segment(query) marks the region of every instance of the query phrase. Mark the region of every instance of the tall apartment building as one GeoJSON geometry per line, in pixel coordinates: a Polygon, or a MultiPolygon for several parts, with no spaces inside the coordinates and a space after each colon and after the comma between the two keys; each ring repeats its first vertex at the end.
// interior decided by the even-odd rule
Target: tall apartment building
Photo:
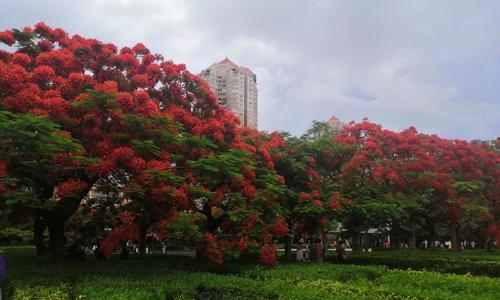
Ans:
{"type": "Polygon", "coordinates": [[[241,125],[256,128],[258,127],[258,101],[256,75],[249,69],[245,67],[239,66],[234,63],[227,58],[223,60],[213,64],[201,72],[200,77],[206,81],[217,96],[220,104],[240,118],[241,125]]]}
{"type": "Polygon", "coordinates": [[[331,129],[333,134],[336,134],[340,132],[348,125],[340,121],[337,117],[333,115],[330,119],[326,121],[329,125],[331,129]]]}

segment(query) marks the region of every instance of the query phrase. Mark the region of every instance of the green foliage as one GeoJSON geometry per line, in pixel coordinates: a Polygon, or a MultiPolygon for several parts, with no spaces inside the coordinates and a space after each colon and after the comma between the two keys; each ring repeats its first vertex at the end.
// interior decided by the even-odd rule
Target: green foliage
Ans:
{"type": "Polygon", "coordinates": [[[157,157],[160,155],[160,148],[156,145],[155,144],[153,140],[138,140],[134,139],[136,140],[132,140],[133,148],[136,153],[143,154],[148,154],[157,157]]]}
{"type": "Polygon", "coordinates": [[[59,125],[55,124],[44,117],[31,115],[20,115],[4,111],[0,111],[0,160],[8,162],[7,166],[10,177],[0,179],[6,185],[12,187],[11,191],[5,194],[2,200],[6,206],[23,205],[33,202],[34,199],[33,190],[51,179],[47,175],[65,167],[56,163],[52,160],[56,154],[71,153],[73,154],[81,151],[81,146],[73,139],[61,134],[59,125]]]}
{"type": "Polygon", "coordinates": [[[31,232],[31,228],[21,227],[7,227],[5,228],[0,229],[0,241],[5,242],[9,242],[26,243],[33,239],[33,233],[31,232]]]}
{"type": "Polygon", "coordinates": [[[154,182],[166,181],[170,182],[175,183],[181,182],[184,178],[173,173],[171,171],[165,170],[150,169],[150,170],[143,171],[147,174],[150,175],[150,179],[148,179],[149,181],[154,182]]]}
{"type": "Polygon", "coordinates": [[[330,137],[333,133],[333,132],[332,128],[328,122],[319,121],[315,119],[312,123],[311,128],[308,129],[306,133],[300,138],[304,139],[313,140],[318,140],[318,139],[330,137]]]}
{"type": "Polygon", "coordinates": [[[458,253],[446,251],[444,252],[427,250],[429,251],[390,251],[355,254],[349,257],[348,263],[360,265],[383,265],[390,268],[401,269],[406,269],[427,270],[441,273],[468,274],[496,277],[500,277],[500,256],[494,254],[478,251],[458,253]]]}
{"type": "Polygon", "coordinates": [[[216,147],[215,143],[213,141],[206,138],[194,135],[187,134],[183,134],[180,139],[181,139],[181,145],[187,149],[215,149],[216,147]]]}
{"type": "Polygon", "coordinates": [[[217,155],[205,157],[195,161],[190,161],[188,164],[196,173],[203,177],[214,181],[221,180],[229,180],[233,178],[242,178],[241,169],[242,167],[253,168],[249,160],[249,152],[236,149],[232,149],[217,155]]]}
{"type": "Polygon", "coordinates": [[[176,216],[175,220],[168,225],[169,237],[180,239],[187,238],[187,239],[192,238],[198,238],[197,234],[199,231],[199,227],[196,223],[196,215],[191,213],[181,212],[176,216]]]}
{"type": "Polygon", "coordinates": [[[121,111],[120,106],[115,102],[116,95],[111,93],[104,93],[91,89],[87,89],[86,91],[88,95],[82,98],[85,101],[81,101],[72,103],[73,106],[82,108],[87,111],[90,111],[96,109],[104,113],[110,111],[121,111]]]}
{"type": "Polygon", "coordinates": [[[68,137],[61,135],[59,131],[59,125],[48,120],[44,117],[31,115],[19,115],[4,111],[0,111],[0,158],[7,160],[13,160],[20,157],[26,158],[23,162],[28,165],[32,166],[47,162],[54,154],[68,152],[74,152],[80,150],[81,146],[77,144],[74,140],[68,137]]]}
{"type": "Polygon", "coordinates": [[[480,186],[479,183],[475,182],[459,181],[457,181],[451,185],[452,188],[460,194],[463,195],[467,195],[471,194],[476,191],[479,190],[480,186]]]}

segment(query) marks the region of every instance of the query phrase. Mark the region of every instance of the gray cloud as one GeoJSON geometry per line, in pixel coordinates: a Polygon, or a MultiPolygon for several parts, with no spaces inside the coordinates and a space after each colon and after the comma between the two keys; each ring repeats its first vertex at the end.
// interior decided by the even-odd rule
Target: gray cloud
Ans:
{"type": "Polygon", "coordinates": [[[178,62],[186,63],[189,69],[196,72],[226,56],[239,64],[250,67],[258,75],[259,93],[259,125],[263,130],[286,130],[296,134],[303,133],[313,119],[328,119],[333,113],[345,121],[367,117],[389,129],[398,130],[414,125],[422,132],[435,133],[450,138],[496,138],[500,133],[500,3],[485,1],[264,1],[239,1],[223,0],[201,1],[133,0],[37,1],[3,0],[0,4],[0,28],[31,26],[41,20],[52,26],[62,27],[67,31],[115,43],[119,46],[132,45],[140,40],[152,50],[178,62]]]}

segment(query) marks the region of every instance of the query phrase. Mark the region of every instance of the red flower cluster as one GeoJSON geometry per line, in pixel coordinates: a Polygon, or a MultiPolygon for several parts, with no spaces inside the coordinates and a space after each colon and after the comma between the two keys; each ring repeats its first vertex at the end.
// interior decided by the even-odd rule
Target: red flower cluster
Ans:
{"type": "Polygon", "coordinates": [[[125,223],[113,229],[111,233],[101,242],[100,246],[100,250],[102,254],[108,257],[112,255],[116,250],[118,250],[123,242],[134,241],[138,239],[139,233],[136,225],[132,223],[125,223]]]}
{"type": "Polygon", "coordinates": [[[281,237],[287,234],[289,231],[288,225],[283,218],[279,218],[276,222],[277,223],[273,224],[272,229],[273,232],[276,237],[281,237]]]}
{"type": "Polygon", "coordinates": [[[13,34],[11,30],[5,30],[7,31],[0,32],[0,42],[7,44],[8,46],[12,46],[15,42],[15,40],[13,34]]]}
{"type": "Polygon", "coordinates": [[[331,197],[329,201],[329,206],[330,208],[335,210],[339,210],[341,206],[341,196],[339,192],[333,192],[331,197]]]}
{"type": "Polygon", "coordinates": [[[216,238],[213,234],[209,233],[205,233],[204,238],[205,236],[206,243],[207,243],[205,247],[204,253],[207,259],[212,262],[216,264],[223,264],[224,260],[224,255],[219,246],[216,238]]]}
{"type": "Polygon", "coordinates": [[[83,192],[81,191],[87,191],[89,187],[87,183],[81,180],[75,179],[71,179],[69,180],[64,182],[57,186],[57,190],[56,193],[57,197],[61,199],[78,197],[82,197],[81,193],[83,192]]]}
{"type": "Polygon", "coordinates": [[[277,265],[276,255],[277,253],[277,249],[275,245],[271,245],[273,246],[264,246],[260,248],[259,255],[259,262],[264,266],[268,267],[272,267],[277,265]]]}

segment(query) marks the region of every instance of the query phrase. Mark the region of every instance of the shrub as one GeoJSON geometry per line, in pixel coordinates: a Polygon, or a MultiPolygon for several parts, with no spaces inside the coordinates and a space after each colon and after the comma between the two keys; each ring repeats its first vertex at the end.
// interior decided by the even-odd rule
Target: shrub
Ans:
{"type": "Polygon", "coordinates": [[[216,265],[188,258],[161,256],[131,257],[126,261],[115,259],[101,261],[90,259],[84,262],[63,262],[56,264],[43,260],[35,260],[28,251],[10,251],[4,251],[10,266],[6,284],[6,299],[67,299],[118,300],[123,299],[166,300],[196,299],[200,293],[208,293],[211,299],[259,299],[263,300],[278,299],[294,300],[312,299],[497,299],[500,292],[500,279],[468,275],[452,275],[426,271],[404,270],[394,270],[381,266],[335,265],[326,263],[296,264],[282,264],[274,268],[270,268],[249,264],[229,262],[223,265],[216,265]]]}
{"type": "Polygon", "coordinates": [[[383,265],[393,269],[403,269],[428,270],[442,273],[465,274],[480,275],[492,277],[500,277],[500,262],[497,257],[489,255],[479,255],[471,256],[456,254],[449,252],[444,255],[438,254],[432,255],[415,252],[407,252],[406,255],[397,253],[393,251],[378,253],[365,253],[353,255],[347,260],[347,263],[359,265],[383,265]]]}

